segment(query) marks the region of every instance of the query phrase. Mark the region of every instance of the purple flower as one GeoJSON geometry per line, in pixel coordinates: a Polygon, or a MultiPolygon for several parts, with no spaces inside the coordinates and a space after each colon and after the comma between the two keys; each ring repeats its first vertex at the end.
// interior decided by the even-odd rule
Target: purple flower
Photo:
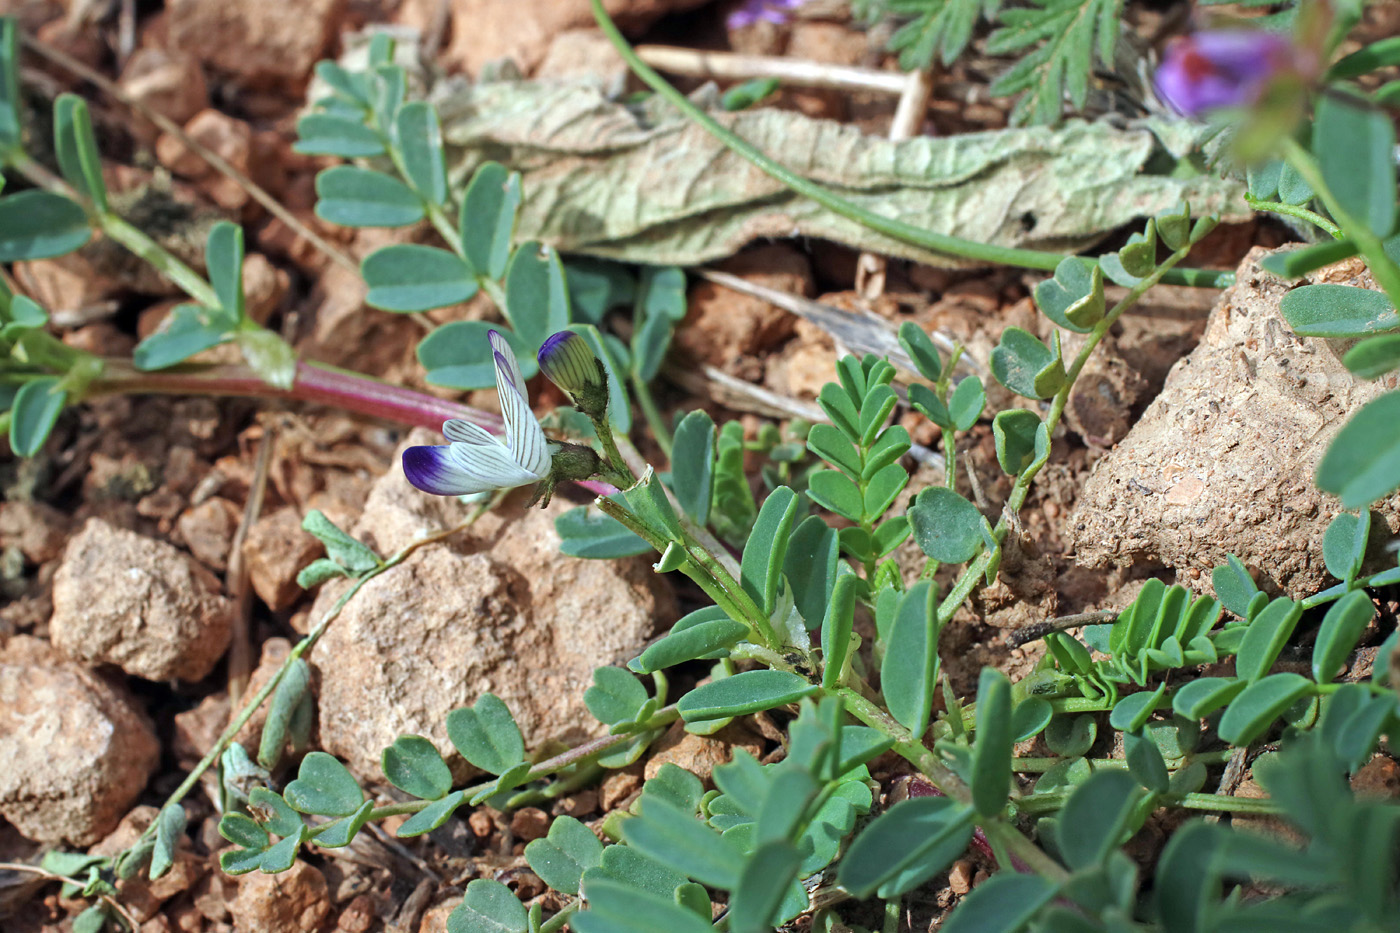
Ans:
{"type": "Polygon", "coordinates": [[[780,25],[786,23],[788,18],[785,12],[799,8],[806,0],[746,0],[743,4],[729,14],[726,20],[726,27],[731,30],[743,29],[760,21],[764,21],[780,25]]]}
{"type": "Polygon", "coordinates": [[[531,409],[515,355],[500,334],[493,330],[488,333],[494,359],[498,392],[504,424],[505,443],[477,425],[456,419],[445,421],[442,432],[451,443],[444,446],[421,446],[408,448],[402,457],[405,474],[411,484],[422,491],[437,495],[463,495],[516,487],[548,479],[553,457],[551,447],[531,409]]]}
{"type": "Polygon", "coordinates": [[[1255,102],[1266,85],[1279,74],[1297,69],[1297,53],[1288,39],[1275,33],[1247,30],[1202,31],[1176,40],[1167,48],[1165,60],[1155,75],[1157,91],[1164,100],[1183,115],[1195,117],[1214,109],[1247,106],[1255,102]]]}
{"type": "Polygon", "coordinates": [[[538,362],[546,377],[571,396],[575,396],[600,383],[596,357],[584,337],[575,332],[566,330],[557,333],[548,338],[541,347],[538,354],[538,362]]]}

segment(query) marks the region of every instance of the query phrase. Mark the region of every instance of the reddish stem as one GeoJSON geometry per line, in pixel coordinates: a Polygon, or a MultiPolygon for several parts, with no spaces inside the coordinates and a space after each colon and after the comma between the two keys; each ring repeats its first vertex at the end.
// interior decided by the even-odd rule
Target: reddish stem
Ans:
{"type": "MultiPolygon", "coordinates": [[[[128,360],[105,359],[102,375],[88,385],[87,396],[115,394],[164,394],[247,397],[319,403],[357,414],[440,431],[444,420],[457,419],[471,422],[499,435],[504,425],[499,415],[320,363],[298,361],[295,381],[291,389],[282,389],[264,382],[250,367],[239,364],[189,364],[162,371],[146,372],[135,369],[128,360]]],[[[598,495],[608,495],[617,491],[611,484],[595,481],[584,481],[577,484],[598,495]]]]}
{"type": "Polygon", "coordinates": [[[103,374],[89,386],[88,395],[141,393],[246,397],[301,401],[324,404],[359,414],[440,431],[443,420],[454,418],[469,421],[498,434],[503,428],[499,415],[317,363],[298,361],[295,382],[291,389],[281,389],[262,381],[250,367],[239,364],[186,365],[158,372],[142,372],[123,359],[105,359],[103,374]]]}

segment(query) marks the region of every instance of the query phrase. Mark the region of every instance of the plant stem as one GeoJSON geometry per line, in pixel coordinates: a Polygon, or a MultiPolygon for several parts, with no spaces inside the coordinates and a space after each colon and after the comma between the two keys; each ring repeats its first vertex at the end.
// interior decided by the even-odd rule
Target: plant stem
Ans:
{"type": "Polygon", "coordinates": [[[1264,201],[1245,194],[1245,200],[1255,211],[1270,212],[1306,221],[1323,230],[1335,239],[1345,239],[1344,234],[1336,224],[1319,214],[1300,206],[1274,201],[1264,201]]]}
{"type": "MultiPolygon", "coordinates": [[[[697,107],[639,57],[608,15],[601,0],[591,0],[595,18],[602,31],[636,75],[657,93],[730,149],[794,191],[814,201],[838,215],[901,241],[935,252],[985,263],[1053,271],[1065,255],[1020,248],[995,246],[938,233],[866,211],[822,185],[792,171],[754,146],[697,107]]],[[[1175,284],[1221,288],[1233,283],[1233,272],[1194,269],[1179,271],[1171,280],[1175,284]]]]}
{"type": "MultiPolygon", "coordinates": [[[[293,663],[312,648],[352,597],[373,578],[404,561],[420,548],[452,536],[468,527],[476,519],[474,514],[471,519],[454,527],[420,539],[408,545],[356,580],[355,584],[340,597],[322,620],[292,648],[279,668],[257,693],[250,698],[209,750],[174,791],[164,801],[162,808],[179,803],[196,784],[204,772],[216,762],[241,729],[275,690],[293,663]]],[[[142,834],[135,847],[155,834],[159,821],[154,821],[142,834]]]]}
{"type": "Polygon", "coordinates": [[[128,359],[105,359],[103,373],[88,386],[86,397],[117,394],[164,394],[249,397],[325,404],[358,414],[439,430],[443,421],[454,418],[471,422],[499,434],[503,427],[499,415],[319,363],[298,361],[293,386],[285,390],[264,382],[247,366],[236,364],[184,364],[158,371],[144,372],[136,369],[128,359]]]}
{"type": "MultiPolygon", "coordinates": [[[[1149,275],[1140,280],[1105,316],[1091,331],[1067,373],[1065,383],[1055,396],[1045,422],[1048,433],[1052,435],[1062,416],[1074,384],[1095,349],[1116,320],[1141,298],[1145,292],[1163,280],[1167,272],[1184,258],[1200,237],[1193,237],[1186,245],[1174,252],[1149,275]]],[[[937,625],[945,624],[968,597],[990,564],[993,556],[992,550],[985,549],[969,564],[938,608],[937,625]]],[[[993,531],[998,546],[1004,541],[1010,526],[1006,516],[1019,511],[1029,493],[1031,484],[1042,467],[1035,467],[1018,476],[1009,495],[1001,517],[993,531]]]]}
{"type": "Polygon", "coordinates": [[[656,441],[668,461],[672,458],[673,439],[670,431],[649,387],[634,373],[630,378],[634,393],[656,441]]]}
{"type": "MultiPolygon", "coordinates": [[[[971,806],[971,792],[962,780],[916,737],[881,708],[850,687],[843,687],[835,692],[842,698],[847,710],[859,720],[893,739],[895,752],[915,766],[943,794],[965,805],[971,806]]],[[[1019,860],[1037,873],[1052,880],[1064,881],[1069,873],[1058,863],[1013,827],[999,819],[984,820],[981,825],[988,838],[1004,848],[1012,858],[1019,860]]]]}
{"type": "Polygon", "coordinates": [[[599,509],[638,535],[660,554],[664,554],[668,546],[674,543],[682,548],[688,558],[679,569],[698,584],[708,596],[734,620],[749,625],[755,644],[775,650],[783,646],[769,621],[738,581],[734,579],[709,551],[683,531],[680,541],[660,534],[625,506],[609,498],[601,497],[596,501],[599,509]]]}
{"type": "Polygon", "coordinates": [[[1400,267],[1385,252],[1381,237],[1373,233],[1365,223],[1353,217],[1337,202],[1313,156],[1293,138],[1284,137],[1284,158],[1314,190],[1345,235],[1354,241],[1364,257],[1372,275],[1395,307],[1400,308],[1400,267]]]}

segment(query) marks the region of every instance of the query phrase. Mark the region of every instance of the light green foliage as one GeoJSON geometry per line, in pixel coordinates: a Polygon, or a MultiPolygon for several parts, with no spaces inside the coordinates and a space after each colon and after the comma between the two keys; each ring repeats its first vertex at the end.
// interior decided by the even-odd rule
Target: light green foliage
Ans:
{"type": "MultiPolygon", "coordinates": [[[[711,897],[728,902],[727,930],[766,933],[810,910],[806,883],[828,872],[853,896],[895,900],[947,869],[980,830],[1003,868],[965,897],[943,924],[948,931],[1213,930],[1270,928],[1383,930],[1398,905],[1394,804],[1355,801],[1344,779],[1400,728],[1400,706],[1379,656],[1370,680],[1334,684],[1376,615],[1367,589],[1400,581],[1400,567],[1374,572],[1370,513],[1340,515],[1320,544],[1336,586],[1306,599],[1268,598],[1235,557],[1214,572],[1215,599],[1151,578],[1113,623],[1046,635],[1046,655],[1021,681],[985,668],[973,701],[940,676],[940,635],[979,583],[992,581],[1030,484],[1046,462],[1072,378],[1121,313],[1215,224],[1148,197],[1127,201],[1160,213],[1107,257],[1067,257],[1033,290],[1037,306],[1058,328],[1085,335],[1081,353],[1065,360],[1058,330],[1044,343],[1028,330],[1006,329],[989,364],[1000,384],[1046,406],[991,412],[995,454],[1011,490],[984,511],[957,492],[958,434],[977,425],[989,401],[985,386],[913,322],[898,337],[920,380],[904,385],[886,359],[846,356],[817,398],[826,421],[757,431],[691,411],[672,428],[648,394],[686,309],[685,272],[661,265],[641,271],[559,255],[567,236],[517,243],[547,228],[530,216],[519,174],[480,159],[463,190],[449,186],[442,127],[433,105],[406,99],[407,77],[381,35],[362,71],[323,62],[316,72],[331,93],[300,121],[298,151],[374,161],[330,168],[317,177],[318,216],[350,227],[432,223],[443,245],[397,244],[363,261],[370,304],[407,313],[456,304],[484,291],[497,305],[528,379],[540,344],[565,327],[582,334],[609,374],[609,410],[583,425],[604,448],[631,427],[629,384],[671,464],[667,475],[648,469],[633,486],[618,457],[611,476],[625,491],[557,519],[565,553],[602,559],[654,552],[658,572],[684,572],[706,599],[628,664],[597,669],[583,702],[609,735],[564,754],[528,748],[506,702],[488,692],[446,718],[452,748],[491,778],[457,788],[444,752],[425,736],[401,735],[380,755],[384,779],[403,795],[379,808],[340,761],[321,751],[303,755],[294,777],[279,772],[286,749],[303,754],[314,714],[309,670],[298,649],[274,688],[256,763],[236,744],[221,750],[226,872],[286,871],[304,846],[345,847],[370,819],[405,814],[400,837],[422,836],[483,801],[503,810],[550,800],[604,769],[634,763],[671,722],[709,734],[740,716],[761,712],[786,733],[778,760],[765,766],[744,750],[713,770],[714,791],[672,763],[662,766],[630,811],[608,814],[605,844],[578,820],[561,816],[524,853],[534,872],[569,901],[549,922],[495,880],[474,879],[447,924],[451,933],[541,933],[569,926],[584,933],[712,930],[711,897]],[[1177,830],[1149,881],[1121,848],[1160,807],[1278,810],[1307,838],[1300,846],[1200,822],[1177,830]],[[909,499],[907,407],[942,430],[946,480],[909,499]],[[1254,762],[1272,802],[1203,795],[1211,768],[1253,743],[1277,748],[1254,762]],[[906,798],[864,823],[878,797],[866,763],[891,749],[920,773],[906,798]],[[1229,893],[1233,879],[1299,889],[1272,900],[1229,893]],[[608,311],[631,307],[628,343],[599,330],[608,311]],[[1315,628],[1309,676],[1280,667],[1315,628]],[[668,669],[701,660],[674,682],[709,676],[669,704],[668,669]],[[928,561],[912,573],[891,555],[911,535],[928,561]],[[1047,758],[1016,758],[1016,745],[1041,734],[1047,758]],[[1105,279],[1131,290],[1110,310],[1105,279]],[[1192,669],[1234,658],[1202,678],[1192,669]]],[[[882,8],[911,19],[893,40],[908,62],[952,61],[967,45],[979,20],[994,19],[990,50],[1025,53],[996,84],[1001,93],[1022,93],[1014,118],[1051,122],[1086,98],[1089,68],[1112,59],[1122,0],[892,0],[882,8]]],[[[1342,238],[1279,258],[1272,267],[1293,275],[1359,252],[1383,281],[1396,258],[1393,129],[1370,102],[1338,93],[1320,98],[1309,157],[1253,170],[1251,196],[1334,216],[1342,238]]],[[[283,341],[246,318],[241,229],[220,223],[208,234],[206,282],[169,265],[193,299],[136,350],[137,366],[159,370],[229,340],[271,385],[294,386],[298,364],[283,341]]],[[[55,162],[73,197],[32,190],[0,198],[0,262],[59,255],[86,243],[94,226],[116,236],[86,105],[69,94],[55,102],[55,162]]],[[[37,453],[64,406],[97,378],[45,341],[46,311],[0,286],[0,343],[24,377],[0,389],[15,452],[37,453]]],[[[1394,294],[1312,284],[1291,291],[1283,313],[1300,334],[1369,338],[1347,354],[1352,371],[1374,378],[1396,367],[1394,294]]],[[[1323,460],[1318,482],[1359,509],[1397,487],[1394,392],[1364,408],[1323,460]]],[[[172,798],[143,839],[119,857],[53,856],[44,864],[78,880],[86,897],[114,895],[114,879],[169,870],[185,827],[185,810],[172,798]]],[[[435,330],[417,349],[430,381],[466,389],[494,381],[483,321],[458,321],[435,330]]],[[[303,525],[327,548],[298,578],[307,587],[341,575],[359,585],[407,555],[379,555],[312,510],[303,525]]],[[[21,145],[13,27],[0,24],[0,154],[21,145]]],[[[92,932],[114,916],[99,900],[73,926],[92,932]]],[[[1085,128],[1023,137],[1064,145],[1085,128]]],[[[1177,153],[1181,136],[1159,126],[1161,147],[1177,153]]],[[[578,413],[551,421],[576,429],[578,413]]],[[[832,929],[828,910],[812,926],[832,929]]]]}

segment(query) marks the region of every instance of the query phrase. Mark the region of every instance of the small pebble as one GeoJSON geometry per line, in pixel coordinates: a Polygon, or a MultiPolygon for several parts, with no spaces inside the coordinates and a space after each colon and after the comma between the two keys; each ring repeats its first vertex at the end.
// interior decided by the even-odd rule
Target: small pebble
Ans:
{"type": "Polygon", "coordinates": [[[550,817],[542,810],[536,807],[526,807],[516,811],[511,820],[511,832],[519,839],[527,842],[544,837],[548,832],[550,817]]]}
{"type": "Polygon", "coordinates": [[[494,830],[494,822],[488,814],[481,810],[476,810],[468,817],[468,824],[473,834],[479,838],[484,839],[490,836],[494,830]]]}
{"type": "Polygon", "coordinates": [[[953,863],[948,876],[949,886],[953,893],[959,896],[965,895],[970,891],[973,874],[973,868],[971,863],[964,859],[959,859],[953,863]]]}

